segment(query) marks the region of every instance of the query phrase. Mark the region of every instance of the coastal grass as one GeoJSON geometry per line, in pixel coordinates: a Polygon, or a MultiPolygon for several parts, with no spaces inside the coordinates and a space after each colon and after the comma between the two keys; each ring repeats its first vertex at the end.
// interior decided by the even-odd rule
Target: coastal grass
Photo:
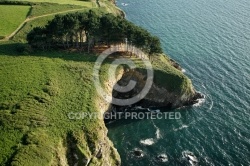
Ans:
{"type": "Polygon", "coordinates": [[[9,35],[17,29],[26,18],[27,16],[27,20],[21,28],[12,38],[13,41],[18,42],[25,43],[27,34],[35,27],[41,27],[45,26],[48,22],[53,19],[56,14],[65,14],[75,12],[85,12],[90,9],[101,13],[113,13],[117,15],[120,14],[120,10],[116,6],[110,2],[105,0],[97,1],[102,4],[99,8],[96,1],[88,1],[90,2],[82,1],[76,1],[72,0],[67,2],[58,0],[52,1],[43,1],[30,0],[31,4],[27,3],[21,1],[15,4],[16,1],[9,1],[14,4],[8,5],[8,1],[6,1],[7,4],[0,5],[0,18],[2,21],[0,24],[0,40],[4,38],[9,35]],[[90,3],[93,5],[82,5],[86,3],[90,3]]]}
{"type": "Polygon", "coordinates": [[[99,1],[100,9],[101,10],[102,10],[109,13],[113,13],[115,15],[120,15],[122,11],[115,5],[109,0],[101,0],[99,1]]]}
{"type": "MultiPolygon", "coordinates": [[[[0,114],[0,147],[1,151],[0,156],[0,165],[37,165],[33,163],[39,163],[39,165],[48,165],[52,163],[60,163],[60,156],[67,156],[64,148],[69,149],[72,141],[76,139],[78,143],[75,151],[82,160],[84,156],[90,158],[95,151],[97,140],[103,136],[104,125],[101,120],[88,118],[73,120],[69,118],[69,113],[83,113],[81,112],[96,113],[99,111],[96,104],[100,98],[93,83],[93,67],[98,56],[94,54],[90,54],[64,51],[57,51],[33,52],[22,54],[18,48],[28,45],[14,42],[2,42],[0,45],[0,114]]],[[[170,64],[169,59],[162,55],[155,55],[152,60],[156,84],[166,87],[170,91],[189,87],[188,78],[170,64]]],[[[108,80],[109,68],[113,60],[120,57],[115,56],[105,60],[101,68],[100,72],[101,82],[103,86],[108,80]]],[[[134,57],[130,57],[139,68],[146,68],[140,58],[134,57]]],[[[91,163],[101,163],[95,157],[91,163]]],[[[121,65],[117,70],[120,71],[121,65]]],[[[115,153],[110,154],[115,155],[115,153]]]]}
{"type": "MultiPolygon", "coordinates": [[[[169,92],[173,93],[180,94],[180,95],[185,93],[188,94],[193,93],[192,84],[191,80],[186,76],[183,73],[183,72],[177,69],[173,66],[169,57],[164,54],[155,54],[150,57],[150,61],[152,65],[154,73],[154,83],[161,87],[166,88],[169,92]]],[[[141,72],[145,74],[146,76],[146,69],[145,71],[146,66],[140,58],[138,57],[132,56],[134,57],[128,58],[131,59],[136,64],[137,68],[141,69],[141,72]]]]}
{"type": "MultiPolygon", "coordinates": [[[[73,5],[69,5],[53,4],[45,3],[47,4],[40,3],[42,4],[38,4],[38,6],[33,7],[30,13],[29,18],[33,18],[44,14],[46,13],[42,11],[47,11],[50,15],[50,11],[52,14],[59,6],[61,10],[61,12],[66,11],[63,13],[61,13],[61,15],[69,13],[80,12],[78,13],[89,11],[87,10],[92,10],[96,12],[105,13],[107,13],[106,9],[102,8],[104,7],[96,8],[86,8],[73,5]],[[76,9],[80,9],[76,11],[71,11],[72,8],[72,10],[76,9]],[[48,6],[49,6],[49,8],[45,7],[48,6]]],[[[36,18],[25,23],[23,27],[13,36],[12,40],[16,42],[24,43],[28,43],[27,42],[26,38],[28,33],[35,27],[43,27],[51,20],[55,17],[56,13],[52,15],[43,16],[43,17],[36,18]]]]}
{"type": "Polygon", "coordinates": [[[181,71],[177,69],[172,65],[170,60],[169,57],[164,54],[157,54],[153,56],[151,61],[154,68],[154,82],[158,85],[162,87],[164,87],[170,92],[174,92],[178,94],[190,94],[194,93],[191,80],[181,71]]]}
{"type": "MultiPolygon", "coordinates": [[[[90,8],[94,7],[96,6],[95,1],[89,0],[90,1],[75,0],[27,0],[30,2],[47,2],[51,3],[66,4],[77,5],[84,6],[90,8]]],[[[16,1],[23,1],[21,0],[13,0],[16,1]]]]}
{"type": "Polygon", "coordinates": [[[11,5],[4,4],[0,5],[0,17],[1,21],[0,26],[0,40],[4,38],[9,35],[17,29],[17,27],[21,25],[26,18],[28,18],[26,23],[21,28],[14,36],[14,41],[25,42],[26,42],[26,37],[27,33],[35,27],[42,26],[46,25],[49,20],[53,19],[56,14],[65,14],[73,12],[83,12],[87,10],[94,9],[96,8],[96,5],[89,6],[69,4],[62,4],[43,2],[38,2],[31,4],[20,2],[20,4],[15,4],[17,5],[9,4],[11,5]]]}
{"type": "Polygon", "coordinates": [[[30,10],[30,6],[14,5],[0,5],[0,21],[1,19],[0,26],[0,38],[8,35],[12,33],[26,18],[30,10]]]}
{"type": "Polygon", "coordinates": [[[49,21],[53,19],[54,17],[54,15],[50,16],[43,17],[39,18],[36,19],[25,23],[23,27],[14,35],[16,36],[13,36],[12,41],[23,43],[26,43],[27,42],[26,37],[27,39],[27,34],[35,27],[41,27],[45,26],[48,22],[49,21]]]}
{"type": "MultiPolygon", "coordinates": [[[[48,22],[48,21],[52,20],[55,16],[57,14],[52,14],[54,15],[50,15],[38,18],[35,19],[27,22],[25,24],[20,31],[18,31],[16,35],[12,38],[13,41],[23,43],[27,43],[27,42],[26,38],[28,33],[35,27],[44,27],[48,22]]],[[[84,12],[91,9],[88,8],[83,8],[79,10],[76,11],[78,12],[84,12]]],[[[64,13],[62,14],[65,14],[75,12],[75,11],[69,11],[64,13]]]]}
{"type": "Polygon", "coordinates": [[[75,9],[88,8],[88,7],[78,5],[62,4],[53,3],[49,3],[45,2],[47,3],[35,3],[35,5],[32,5],[32,9],[29,15],[29,18],[31,18],[35,17],[49,14],[54,13],[60,12],[67,11],[75,9]]]}
{"type": "MultiPolygon", "coordinates": [[[[94,102],[97,95],[92,80],[92,72],[93,66],[96,56],[83,54],[70,54],[63,52],[44,52],[33,54],[20,56],[16,51],[17,43],[6,43],[0,45],[1,48],[4,47],[0,53],[0,69],[1,73],[0,78],[0,134],[0,147],[1,151],[0,156],[0,165],[10,165],[8,164],[18,165],[22,164],[27,165],[31,165],[35,163],[42,165],[47,165],[54,160],[54,155],[58,152],[55,150],[59,145],[60,140],[65,140],[70,132],[76,135],[80,132],[89,138],[81,143],[81,147],[89,147],[89,144],[95,142],[99,137],[100,132],[96,130],[103,127],[99,120],[94,119],[74,120],[70,120],[68,116],[69,112],[98,112],[94,102]]],[[[83,148],[86,154],[90,154],[91,149],[83,148]]]]}
{"type": "MultiPolygon", "coordinates": [[[[67,156],[69,161],[75,157],[67,155],[73,147],[73,151],[79,155],[79,165],[83,165],[84,156],[90,159],[95,151],[96,143],[102,138],[105,127],[101,120],[88,118],[75,120],[69,119],[69,112],[77,113],[82,112],[95,113],[99,111],[96,103],[101,102],[93,83],[92,74],[97,55],[92,54],[64,51],[47,51],[33,52],[26,43],[26,34],[35,27],[46,25],[49,20],[53,19],[54,15],[47,16],[35,19],[26,23],[18,33],[13,37],[12,41],[4,42],[0,42],[0,139],[0,165],[25,165],[29,166],[44,165],[62,165],[63,157],[67,156]],[[22,48],[28,48],[27,52],[22,48]],[[77,142],[75,147],[74,141],[77,142]]],[[[179,71],[172,66],[169,59],[163,54],[153,56],[152,62],[154,69],[156,83],[166,88],[170,91],[191,89],[191,81],[179,71]]],[[[43,3],[33,7],[29,16],[34,17],[55,12],[57,7],[59,11],[65,11],[79,7],[74,5],[79,5],[89,7],[83,10],[93,9],[93,2],[88,2],[69,0],[55,0],[50,2],[60,3],[58,4],[51,4],[43,3]],[[72,5],[63,5],[67,3],[72,5]]],[[[108,69],[113,59],[111,58],[105,61],[100,71],[101,83],[104,84],[108,79],[109,74],[108,69]]],[[[94,10],[100,10],[104,12],[113,12],[118,10],[114,7],[107,9],[104,5],[109,5],[109,1],[103,1],[100,8],[94,10]]],[[[141,68],[145,67],[139,58],[134,57],[130,58],[141,68]]],[[[92,164],[95,163],[101,165],[97,158],[93,158],[92,164]]],[[[33,2],[49,2],[41,0],[29,0],[33,2]]],[[[115,159],[116,152],[109,155],[115,159]]],[[[22,21],[26,18],[27,12],[22,21]]],[[[25,6],[29,10],[29,6],[25,6]]]]}

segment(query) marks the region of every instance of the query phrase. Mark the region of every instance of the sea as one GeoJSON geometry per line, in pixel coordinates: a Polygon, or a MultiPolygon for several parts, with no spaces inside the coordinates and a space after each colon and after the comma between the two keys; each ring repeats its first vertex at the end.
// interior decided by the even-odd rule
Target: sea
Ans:
{"type": "Polygon", "coordinates": [[[130,21],[146,29],[160,38],[165,53],[180,64],[185,71],[185,74],[191,79],[195,89],[205,95],[205,100],[195,105],[188,107],[172,110],[175,112],[180,112],[182,118],[176,119],[147,119],[132,121],[122,121],[118,123],[107,125],[109,131],[108,135],[117,149],[122,159],[122,166],[153,166],[170,165],[183,166],[188,165],[215,166],[250,166],[250,0],[244,0],[135,0],[117,0],[117,6],[121,8],[126,14],[126,18],[130,21]],[[139,149],[142,154],[140,157],[136,156],[134,151],[139,149]]]}

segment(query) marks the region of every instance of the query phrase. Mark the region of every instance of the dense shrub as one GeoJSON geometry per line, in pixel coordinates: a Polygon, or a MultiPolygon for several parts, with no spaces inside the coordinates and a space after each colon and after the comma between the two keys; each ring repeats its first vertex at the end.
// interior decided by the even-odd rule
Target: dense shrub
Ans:
{"type": "Polygon", "coordinates": [[[58,15],[44,27],[37,27],[32,30],[27,36],[27,40],[32,47],[43,49],[63,47],[66,48],[81,48],[81,50],[90,50],[90,48],[95,46],[99,43],[109,45],[123,43],[126,41],[128,44],[132,44],[137,47],[151,54],[154,53],[161,53],[162,51],[159,38],[151,35],[148,31],[134,24],[119,16],[115,16],[112,14],[107,14],[103,15],[94,12],[90,10],[89,12],[81,13],[77,13],[62,15],[58,15]]]}

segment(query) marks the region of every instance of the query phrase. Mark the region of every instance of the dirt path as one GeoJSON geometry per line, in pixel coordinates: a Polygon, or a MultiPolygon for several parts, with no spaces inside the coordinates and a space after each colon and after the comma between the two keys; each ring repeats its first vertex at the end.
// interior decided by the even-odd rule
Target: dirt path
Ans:
{"type": "Polygon", "coordinates": [[[87,9],[85,8],[81,8],[79,9],[75,9],[63,11],[54,13],[47,14],[34,17],[30,18],[28,17],[20,24],[16,30],[9,35],[5,37],[6,38],[0,40],[1,41],[6,41],[10,40],[13,36],[17,34],[19,30],[21,30],[24,25],[28,22],[36,19],[49,16],[59,14],[70,12],[84,10],[82,9],[87,9]]]}

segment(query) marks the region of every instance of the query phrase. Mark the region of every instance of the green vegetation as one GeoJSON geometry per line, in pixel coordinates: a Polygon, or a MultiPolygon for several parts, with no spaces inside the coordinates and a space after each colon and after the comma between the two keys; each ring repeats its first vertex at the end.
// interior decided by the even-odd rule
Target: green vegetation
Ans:
{"type": "Polygon", "coordinates": [[[17,42],[26,43],[27,43],[26,37],[29,32],[35,27],[38,27],[46,25],[48,21],[53,19],[54,17],[54,15],[50,16],[49,16],[38,18],[34,20],[28,22],[24,25],[20,31],[19,30],[15,36],[13,36],[12,40],[17,42]]]}
{"type": "MultiPolygon", "coordinates": [[[[172,92],[184,93],[190,91],[192,86],[190,80],[179,71],[172,66],[169,58],[162,54],[157,54],[161,51],[159,39],[151,35],[145,30],[121,18],[105,13],[112,12],[119,16],[119,10],[109,1],[101,0],[99,8],[91,8],[91,12],[87,12],[90,8],[85,8],[86,4],[97,4],[92,2],[58,0],[52,1],[61,4],[37,3],[48,1],[31,0],[32,3],[20,2],[33,7],[29,14],[29,18],[64,11],[64,15],[57,16],[51,15],[40,17],[27,22],[9,42],[3,41],[0,44],[0,149],[0,165],[21,165],[30,166],[75,164],[86,165],[85,161],[90,161],[90,165],[104,165],[108,162],[112,165],[119,165],[119,157],[106,136],[106,128],[102,120],[88,118],[75,120],[70,120],[68,116],[70,112],[76,113],[81,112],[95,113],[99,111],[99,107],[102,101],[98,95],[92,81],[92,72],[97,55],[88,53],[88,46],[93,48],[96,43],[104,43],[108,45],[123,42],[125,38],[148,53],[152,55],[151,59],[155,72],[155,82],[172,92]],[[31,48],[26,41],[27,33],[30,44],[34,47],[47,47],[43,51],[31,48]],[[103,157],[99,158],[96,154],[101,145],[103,145],[103,157]],[[67,14],[72,9],[79,9],[83,13],[67,14]],[[49,49],[49,44],[57,49],[49,49]],[[35,31],[42,30],[42,35],[35,31]],[[87,40],[82,40],[84,35],[87,40]],[[76,160],[75,154],[79,157],[76,160]]],[[[100,75],[103,84],[108,80],[108,69],[113,58],[106,60],[101,69],[100,75]]],[[[12,4],[10,18],[20,14],[19,10],[12,10],[17,6],[12,4]]],[[[140,59],[133,56],[130,58],[143,69],[140,59]]],[[[17,8],[26,7],[26,13],[23,17],[21,22],[26,18],[30,6],[21,6],[17,8]]],[[[7,12],[8,5],[0,6],[0,12],[7,12]]],[[[11,30],[8,34],[14,31],[16,27],[11,30]]]]}
{"type": "MultiPolygon", "coordinates": [[[[70,120],[67,115],[71,112],[98,112],[96,105],[97,95],[91,78],[94,63],[97,56],[60,52],[46,52],[34,54],[27,56],[18,56],[18,44],[12,43],[0,45],[1,54],[0,59],[0,68],[1,72],[0,79],[0,95],[0,132],[1,136],[0,141],[0,165],[4,164],[21,165],[35,165],[35,163],[42,165],[49,165],[52,161],[57,162],[56,155],[61,155],[57,150],[60,145],[60,141],[64,141],[64,146],[68,146],[66,142],[75,139],[76,146],[83,150],[85,155],[90,158],[94,152],[94,148],[98,146],[95,140],[103,138],[104,126],[102,121],[93,119],[75,120],[70,120]],[[81,135],[80,139],[77,135],[81,135]]],[[[100,159],[99,163],[103,162],[100,159]]]]}
{"type": "Polygon", "coordinates": [[[152,64],[154,68],[154,74],[155,72],[154,78],[154,82],[158,85],[162,87],[165,87],[168,91],[177,93],[178,94],[192,94],[193,92],[192,83],[190,79],[182,73],[182,71],[176,69],[172,64],[171,60],[164,54],[158,54],[154,56],[153,57],[152,64]]]}
{"type": "MultiPolygon", "coordinates": [[[[3,7],[8,6],[22,6],[26,5],[27,6],[31,6],[31,9],[28,15],[28,19],[27,20],[21,29],[17,31],[17,35],[16,33],[12,38],[14,41],[19,42],[26,43],[26,37],[29,32],[35,27],[41,27],[45,26],[48,22],[49,21],[53,19],[56,14],[60,13],[61,15],[64,14],[76,12],[85,12],[91,9],[94,11],[102,13],[107,13],[106,6],[98,8],[94,7],[95,8],[89,8],[82,6],[72,5],[68,4],[68,5],[64,4],[48,3],[32,2],[20,1],[0,1],[0,3],[3,7]]],[[[121,14],[119,9],[115,7],[112,7],[115,5],[112,5],[107,8],[112,8],[116,9],[116,15],[117,15],[121,14]]],[[[0,40],[4,38],[4,36],[0,36],[0,40]]]]}
{"type": "Polygon", "coordinates": [[[160,44],[160,40],[156,37],[151,35],[148,31],[142,28],[137,26],[121,17],[110,14],[95,13],[94,11],[90,10],[89,12],[81,13],[67,14],[62,16],[58,15],[44,27],[36,27],[27,35],[27,39],[29,43],[33,48],[46,50],[46,49],[63,47],[65,49],[74,48],[82,50],[80,51],[90,52],[90,48],[91,49],[100,44],[98,43],[104,44],[108,46],[115,44],[124,43],[126,39],[128,43],[132,42],[134,46],[135,46],[150,54],[157,53],[161,53],[162,51],[160,44]]]}
{"type": "MultiPolygon", "coordinates": [[[[172,63],[173,63],[170,59],[166,54],[154,54],[151,58],[151,63],[154,70],[154,83],[160,87],[162,87],[169,91],[179,95],[186,94],[191,94],[193,93],[192,84],[191,80],[186,76],[183,73],[183,72],[175,68],[172,63]]],[[[145,65],[140,58],[134,56],[130,57],[131,56],[124,56],[127,58],[132,59],[135,64],[140,72],[146,75],[147,74],[145,69],[145,65]]]]}
{"type": "Polygon", "coordinates": [[[114,0],[103,0],[99,1],[100,8],[104,11],[109,12],[107,13],[111,13],[115,15],[121,15],[121,11],[122,12],[117,6],[113,5],[114,0]]]}
{"type": "MultiPolygon", "coordinates": [[[[0,147],[2,150],[0,156],[0,163],[7,165],[20,165],[25,163],[25,165],[36,165],[33,163],[39,163],[39,165],[49,165],[49,163],[60,163],[58,157],[66,155],[71,146],[75,147],[73,151],[83,158],[91,158],[95,151],[91,147],[97,147],[96,140],[103,138],[104,125],[102,121],[90,119],[78,120],[69,120],[67,115],[71,112],[99,112],[95,104],[100,102],[92,82],[92,71],[97,56],[89,54],[69,53],[61,51],[38,52],[20,56],[20,49],[26,44],[10,43],[0,45],[0,69],[2,74],[0,76],[0,94],[0,128],[1,140],[0,147]]],[[[155,71],[155,82],[173,91],[181,89],[185,90],[186,85],[185,81],[189,81],[185,76],[171,65],[169,59],[162,55],[154,56],[153,63],[155,71]]],[[[109,66],[113,59],[107,59],[102,67],[101,76],[102,80],[107,80],[109,66]]],[[[143,67],[139,58],[131,57],[137,66],[143,67]]],[[[92,159],[97,163],[103,163],[98,158],[92,159]]],[[[70,156],[68,156],[68,162],[75,162],[70,160],[70,156]]],[[[110,150],[110,156],[115,154],[110,150]]]]}
{"type": "Polygon", "coordinates": [[[37,16],[46,15],[53,13],[56,13],[65,11],[69,11],[75,9],[86,9],[87,7],[76,5],[61,4],[51,3],[37,3],[31,7],[33,8],[32,9],[30,13],[29,18],[32,18],[37,16]]]}
{"type": "Polygon", "coordinates": [[[109,8],[116,14],[114,15],[120,15],[121,11],[113,4],[109,3],[110,6],[106,6],[107,4],[103,2],[103,6],[98,7],[97,2],[101,2],[103,0],[97,1],[81,1],[79,6],[76,4],[80,3],[75,1],[67,1],[68,3],[56,1],[49,1],[50,3],[43,1],[28,1],[4,0],[0,2],[0,18],[2,22],[0,24],[0,40],[11,34],[15,35],[15,33],[19,33],[18,37],[14,36],[14,40],[20,42],[26,42],[25,38],[27,34],[30,30],[25,32],[25,30],[31,29],[34,24],[34,27],[39,26],[43,26],[47,24],[47,20],[45,23],[46,17],[48,21],[51,20],[53,15],[59,14],[63,14],[73,12],[77,12],[75,11],[82,12],[91,9],[98,12],[107,13],[109,8]],[[26,24],[31,24],[31,27],[26,27],[26,24]],[[40,19],[41,18],[42,22],[36,21],[36,19],[40,19]],[[21,27],[21,22],[24,22],[23,27],[21,27]],[[85,3],[90,4],[90,3],[93,5],[84,5],[85,3]],[[23,10],[27,7],[27,11],[23,10]],[[20,26],[20,30],[16,28],[20,26]],[[15,32],[15,30],[19,30],[15,32]],[[24,33],[23,31],[24,28],[24,33]]]}
{"type": "MultiPolygon", "coordinates": [[[[64,4],[68,4],[77,5],[84,6],[90,8],[91,8],[95,6],[95,2],[90,0],[90,1],[73,0],[27,0],[30,2],[34,2],[32,3],[37,2],[46,2],[53,3],[64,4]]],[[[14,1],[24,1],[22,0],[13,0],[14,1]]],[[[13,1],[11,0],[9,0],[9,1],[13,1]]]]}
{"type": "Polygon", "coordinates": [[[0,21],[1,19],[0,26],[0,38],[10,34],[25,20],[28,13],[29,13],[30,7],[31,6],[24,6],[6,5],[0,5],[0,21]]]}

